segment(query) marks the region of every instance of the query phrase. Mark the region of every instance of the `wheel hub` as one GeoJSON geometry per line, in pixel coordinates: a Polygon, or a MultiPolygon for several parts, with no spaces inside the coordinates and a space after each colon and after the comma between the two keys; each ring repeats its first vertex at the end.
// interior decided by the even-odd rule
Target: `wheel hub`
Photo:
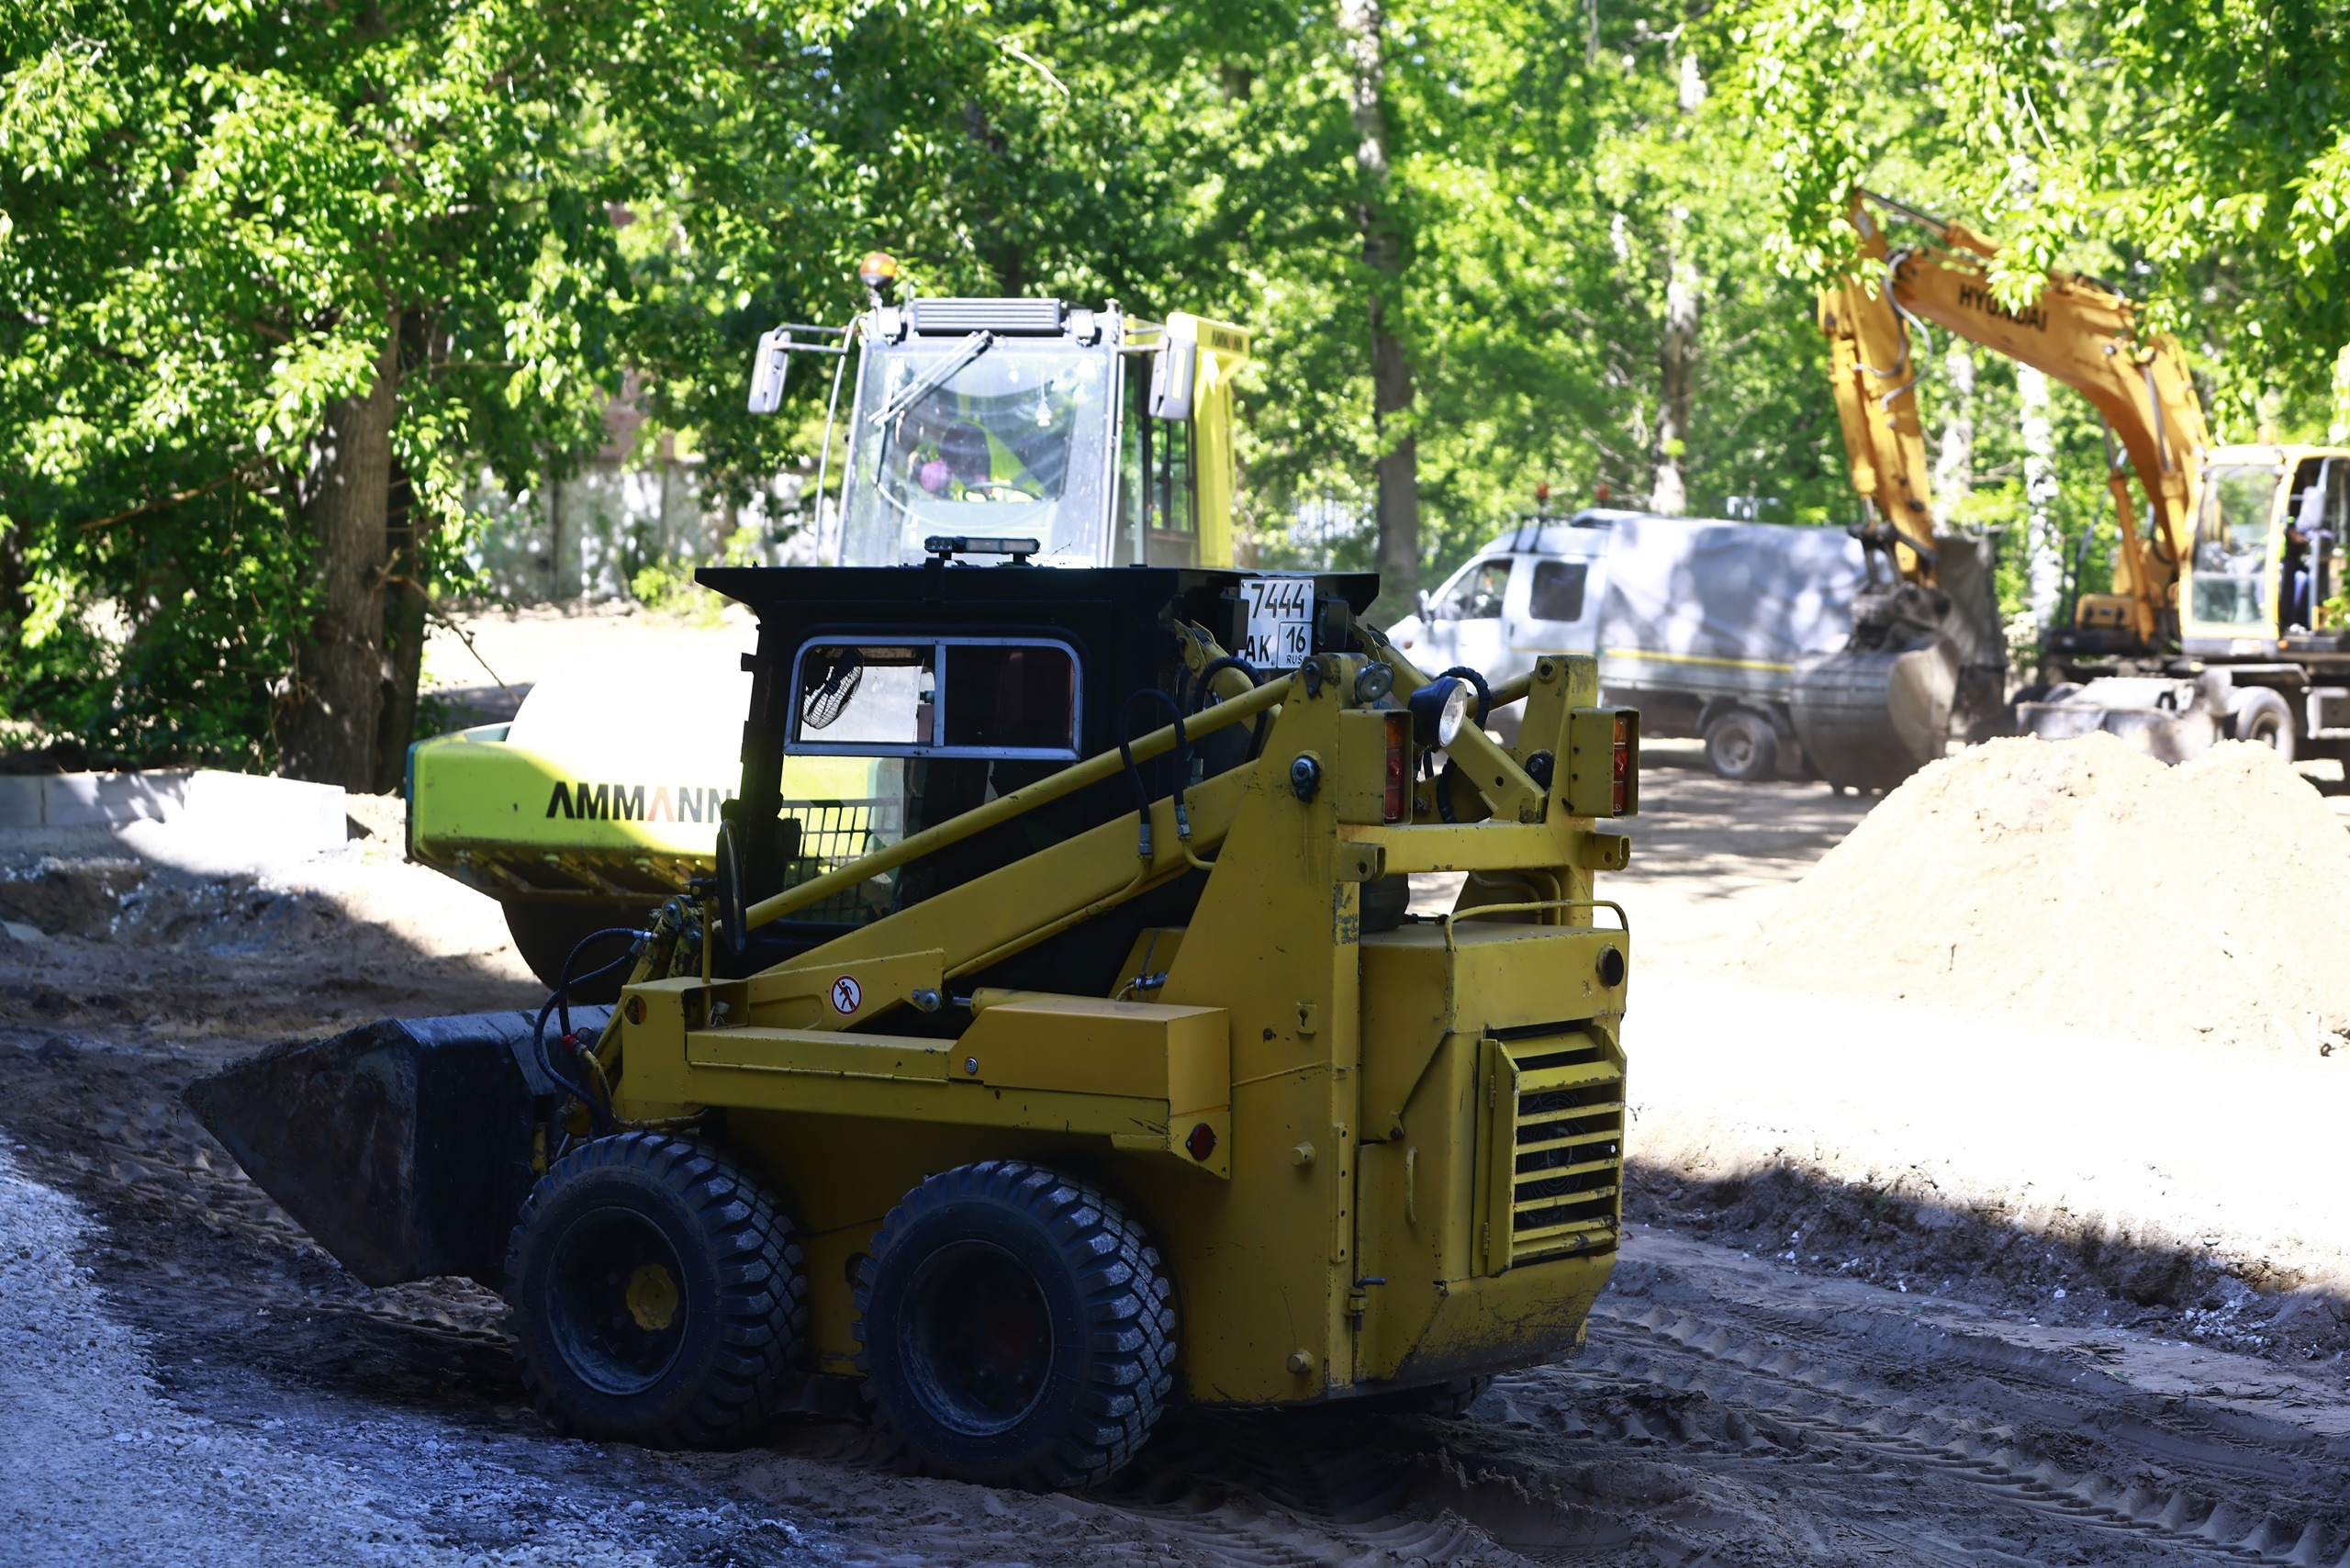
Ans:
{"type": "Polygon", "coordinates": [[[603,1393],[623,1396],[641,1393],[657,1383],[677,1357],[684,1338],[682,1269],[669,1239],[646,1217],[628,1209],[608,1208],[587,1215],[567,1229],[558,1245],[548,1286],[547,1326],[555,1349],[576,1377],[603,1393]]]}
{"type": "Polygon", "coordinates": [[[1006,1430],[1026,1416],[1041,1396],[1050,1371],[1055,1342],[1050,1316],[1034,1278],[1012,1254],[990,1243],[973,1242],[942,1250],[928,1260],[909,1292],[912,1310],[905,1316],[901,1351],[913,1382],[936,1418],[957,1430],[974,1437],[1006,1430]]]}

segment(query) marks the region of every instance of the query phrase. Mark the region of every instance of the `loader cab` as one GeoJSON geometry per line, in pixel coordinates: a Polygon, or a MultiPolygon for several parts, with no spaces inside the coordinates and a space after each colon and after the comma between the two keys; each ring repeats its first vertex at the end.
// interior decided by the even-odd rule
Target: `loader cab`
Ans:
{"type": "Polygon", "coordinates": [[[1018,536],[1036,539],[1035,565],[1064,567],[1232,566],[1234,376],[1249,355],[1247,332],[1181,312],[1161,324],[1126,316],[1114,302],[1096,311],[1057,299],[918,298],[874,307],[844,329],[780,327],[763,337],[753,375],[752,412],[775,412],[793,359],[834,359],[834,385],[854,362],[853,391],[845,424],[827,423],[822,466],[842,464],[837,532],[819,541],[828,565],[875,568],[921,563],[930,536],[1018,536]]]}
{"type": "Polygon", "coordinates": [[[2344,533],[2350,533],[2350,452],[2290,446],[2243,446],[2212,449],[2200,468],[2190,555],[2180,570],[2181,647],[2190,656],[2275,657],[2284,642],[2331,646],[2343,641],[2344,629],[2326,605],[2344,591],[2344,533]]]}
{"type": "MultiPolygon", "coordinates": [[[[1031,558],[1035,541],[950,539],[920,567],[703,569],[699,582],[748,606],[759,619],[739,790],[720,838],[718,875],[753,903],[986,803],[1168,722],[1178,705],[1195,712],[1201,698],[1178,656],[1176,621],[1207,628],[1224,646],[1251,653],[1259,677],[1293,667],[1306,654],[1350,647],[1352,620],[1376,595],[1374,574],[1259,574],[1146,566],[1048,570],[1012,563],[1031,558]]],[[[1149,800],[1169,794],[1176,778],[1170,759],[1101,783],[758,929],[744,950],[720,955],[722,970],[751,973],[1134,810],[1137,783],[1149,800]]],[[[1193,876],[1136,901],[1124,913],[1013,961],[1046,974],[1056,964],[1115,968],[1126,926],[1183,924],[1200,879],[1193,876]]],[[[1245,763],[1252,735],[1237,727],[1201,742],[1185,760],[1188,783],[1245,763]]],[[[1024,984],[1018,972],[987,983],[1024,984]]]]}

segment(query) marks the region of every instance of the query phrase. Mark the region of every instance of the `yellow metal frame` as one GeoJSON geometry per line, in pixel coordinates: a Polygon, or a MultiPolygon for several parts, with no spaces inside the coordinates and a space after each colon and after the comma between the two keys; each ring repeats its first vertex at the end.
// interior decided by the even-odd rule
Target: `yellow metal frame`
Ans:
{"type": "MultiPolygon", "coordinates": [[[[1131,816],[1086,832],[746,980],[656,979],[631,984],[599,1051],[622,1119],[648,1120],[722,1110],[727,1138],[764,1170],[802,1223],[811,1285],[810,1342],[820,1369],[848,1371],[854,1351],[849,1272],[890,1207],[926,1175],[977,1159],[1036,1158],[1103,1184],[1147,1226],[1180,1290],[1184,1384],[1193,1399],[1249,1405],[1309,1400],[1533,1361],[1571,1345],[1612,1263],[1617,1221],[1613,1182],[1596,1183],[1605,1221],[1553,1235],[1514,1230],[1521,1106],[1567,1082],[1528,1042],[1565,1039],[1603,1053],[1618,1085],[1624,986],[1605,952],[1627,953],[1628,934],[1594,924],[1593,866],[1621,864],[1623,840],[1569,810],[1568,780],[1608,763],[1574,751],[1615,732],[1591,659],[1549,656],[1495,697],[1527,705],[1516,747],[1466,730],[1450,751],[1466,783],[1447,823],[1422,783],[1409,821],[1381,821],[1388,723],[1346,697],[1373,657],[1389,663],[1399,694],[1427,680],[1372,633],[1365,655],[1316,655],[1311,672],[1231,695],[1192,722],[1193,734],[1268,717],[1259,759],[1189,790],[1190,839],[1179,838],[1171,801],[1155,802],[1147,858],[1131,816]],[[1001,958],[1203,864],[1209,874],[1189,926],[1144,934],[1112,997],[976,991],[968,1025],[950,1039],[888,1029],[1001,958]],[[1455,917],[1365,935],[1360,924],[1365,880],[1433,869],[1472,873],[1455,917]],[[1319,762],[1320,788],[1297,790],[1291,765],[1303,756],[1319,762]],[[1505,1066],[1514,1075],[1505,1108],[1478,1087],[1505,1066]],[[1536,753],[1550,753],[1552,789],[1537,783],[1536,753]]],[[[1109,753],[752,907],[752,922],[771,921],[1121,769],[1109,753]]],[[[1171,749],[1172,727],[1135,744],[1138,758],[1171,749]]],[[[1201,668],[1219,650],[1196,636],[1185,656],[1201,668]]]]}

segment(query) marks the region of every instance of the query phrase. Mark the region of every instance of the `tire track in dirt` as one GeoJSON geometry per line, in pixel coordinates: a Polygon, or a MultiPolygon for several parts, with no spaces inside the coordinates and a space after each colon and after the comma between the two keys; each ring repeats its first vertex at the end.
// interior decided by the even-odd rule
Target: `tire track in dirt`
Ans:
{"type": "MultiPolygon", "coordinates": [[[[744,1454],[647,1455],[610,1465],[601,1449],[554,1440],[520,1412],[493,1293],[445,1281],[371,1293],[342,1273],[217,1148],[175,1098],[209,1056],[21,1034],[0,1047],[18,1158],[95,1206],[107,1226],[97,1272],[114,1302],[153,1343],[166,1385],[198,1402],[212,1395],[196,1360],[233,1366],[244,1399],[273,1386],[378,1417],[498,1431],[520,1469],[556,1478],[582,1507],[618,1509],[656,1476],[668,1487],[775,1503],[819,1522],[837,1561],[1311,1564],[1763,1561],[1807,1563],[2236,1562],[2350,1568],[2350,1440],[2312,1428],[2321,1416],[2350,1425],[2350,1396],[2292,1425],[2190,1394],[2151,1395],[2118,1380],[2108,1350],[2084,1344],[2059,1353],[1982,1308],[1964,1329],[1918,1318],[1921,1298],[1780,1271],[1720,1249],[1639,1228],[1582,1360],[1505,1376],[1460,1423],[1336,1410],[1280,1414],[1177,1411],[1131,1469],[1094,1494],[1040,1499],[918,1477],[879,1436],[855,1425],[790,1421],[744,1454]]],[[[782,1538],[744,1537],[737,1562],[783,1561],[782,1538]]]]}

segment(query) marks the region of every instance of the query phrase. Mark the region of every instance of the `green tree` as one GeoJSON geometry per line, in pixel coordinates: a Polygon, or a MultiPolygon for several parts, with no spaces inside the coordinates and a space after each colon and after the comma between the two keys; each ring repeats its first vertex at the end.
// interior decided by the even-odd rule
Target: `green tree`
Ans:
{"type": "Polygon", "coordinates": [[[1763,0],[1740,27],[1762,136],[1779,174],[1780,259],[1793,274],[1816,278],[1846,265],[1852,238],[1841,218],[1848,186],[1908,174],[1945,211],[2000,235],[2008,246],[1996,277],[2009,304],[2029,299],[2045,270],[2061,264],[2110,277],[2147,305],[2150,324],[2180,334],[2209,386],[2214,427],[2242,435],[2277,415],[2304,429],[2350,421],[2350,7],[2333,0],[2278,6],[2123,0],[2066,9],[1994,0],[1928,5],[1919,0],[1763,0]]]}
{"type": "Polygon", "coordinates": [[[549,12],[462,2],[301,6],[296,17],[250,0],[64,0],[10,12],[0,114],[0,260],[8,308],[0,330],[0,491],[10,535],[5,615],[20,647],[10,705],[62,711],[98,752],[263,761],[275,750],[289,772],[369,790],[394,780],[414,687],[425,586],[453,569],[449,530],[479,463],[519,477],[547,450],[577,450],[596,428],[629,295],[610,212],[643,188],[620,84],[665,62],[625,11],[549,12]]]}

